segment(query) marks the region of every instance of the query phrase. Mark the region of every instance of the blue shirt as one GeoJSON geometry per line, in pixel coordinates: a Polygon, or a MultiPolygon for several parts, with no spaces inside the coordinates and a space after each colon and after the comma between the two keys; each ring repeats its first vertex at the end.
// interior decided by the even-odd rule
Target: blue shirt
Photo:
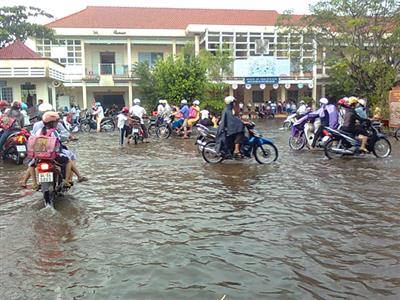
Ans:
{"type": "Polygon", "coordinates": [[[189,117],[189,109],[188,105],[184,105],[180,110],[180,111],[182,114],[184,118],[184,119],[188,119],[189,117]]]}

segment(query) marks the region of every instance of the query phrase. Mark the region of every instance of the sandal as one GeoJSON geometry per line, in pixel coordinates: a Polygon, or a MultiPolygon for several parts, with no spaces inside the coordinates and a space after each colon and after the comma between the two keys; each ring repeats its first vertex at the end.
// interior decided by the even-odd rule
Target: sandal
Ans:
{"type": "Polygon", "coordinates": [[[88,181],[88,178],[84,176],[83,176],[79,178],[78,179],[78,183],[84,182],[88,181]]]}
{"type": "Polygon", "coordinates": [[[37,183],[33,183],[35,184],[32,184],[32,190],[35,191],[39,191],[39,185],[37,183]]]}
{"type": "Polygon", "coordinates": [[[69,182],[65,180],[64,179],[63,187],[66,188],[71,188],[73,184],[71,183],[73,182],[69,182]]]}

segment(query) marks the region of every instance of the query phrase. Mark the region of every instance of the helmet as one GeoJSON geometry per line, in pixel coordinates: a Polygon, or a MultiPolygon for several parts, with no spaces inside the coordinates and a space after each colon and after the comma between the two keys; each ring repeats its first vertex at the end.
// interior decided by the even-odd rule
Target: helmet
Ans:
{"type": "Polygon", "coordinates": [[[343,98],[341,99],[337,102],[337,105],[342,106],[343,106],[347,107],[348,105],[347,101],[343,98]]]}
{"type": "Polygon", "coordinates": [[[123,113],[129,113],[129,108],[127,107],[123,107],[122,112],[123,113]]]}
{"type": "Polygon", "coordinates": [[[1,100],[0,103],[0,108],[3,108],[9,105],[9,103],[5,100],[1,100]]]}
{"type": "Polygon", "coordinates": [[[367,103],[368,102],[364,99],[359,99],[358,102],[359,104],[365,107],[367,103]]]}
{"type": "Polygon", "coordinates": [[[229,104],[235,101],[236,100],[235,97],[231,96],[227,96],[226,98],[225,96],[224,102],[227,104],[229,104]]]}
{"type": "Polygon", "coordinates": [[[348,103],[350,105],[354,105],[358,103],[358,98],[353,96],[349,98],[348,103]]]}
{"type": "Polygon", "coordinates": [[[135,98],[133,101],[134,104],[140,104],[140,102],[141,102],[139,98],[135,98]]]}
{"type": "Polygon", "coordinates": [[[58,113],[56,112],[49,111],[45,113],[44,113],[42,117],[42,121],[45,123],[48,123],[58,121],[60,118],[58,113]]]}
{"type": "Polygon", "coordinates": [[[199,105],[200,103],[200,101],[198,100],[194,100],[193,103],[195,105],[199,105]]]}
{"type": "Polygon", "coordinates": [[[49,103],[44,103],[40,105],[39,104],[38,110],[41,112],[51,111],[53,110],[53,106],[49,103]]]}
{"type": "Polygon", "coordinates": [[[96,102],[95,104],[97,107],[101,106],[101,103],[100,102],[96,102]]]}
{"type": "Polygon", "coordinates": [[[159,101],[161,104],[167,104],[167,100],[163,99],[159,101]]]}
{"type": "Polygon", "coordinates": [[[27,110],[28,109],[28,105],[25,103],[21,103],[21,110],[27,110]]]}
{"type": "Polygon", "coordinates": [[[322,98],[319,100],[320,104],[325,104],[325,105],[329,103],[327,102],[329,102],[327,98],[322,98]]]}
{"type": "Polygon", "coordinates": [[[302,100],[298,103],[301,104],[305,104],[305,102],[306,101],[302,100]]]}
{"type": "Polygon", "coordinates": [[[182,99],[184,100],[181,100],[181,104],[187,104],[187,100],[186,99],[182,99]]]}

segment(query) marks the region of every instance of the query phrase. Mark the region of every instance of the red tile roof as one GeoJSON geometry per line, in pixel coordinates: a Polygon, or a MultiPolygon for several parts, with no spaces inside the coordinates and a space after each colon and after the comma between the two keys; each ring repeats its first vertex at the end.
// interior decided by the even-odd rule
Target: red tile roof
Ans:
{"type": "Polygon", "coordinates": [[[42,59],[42,57],[38,54],[25,45],[24,43],[18,40],[16,40],[11,44],[5,47],[0,49],[0,59],[42,59]]]}
{"type": "Polygon", "coordinates": [[[184,29],[190,24],[225,25],[251,25],[274,26],[279,15],[276,11],[262,10],[239,10],[217,9],[199,9],[177,8],[154,8],[132,7],[112,7],[88,6],[86,9],[57,20],[47,25],[52,28],[114,28],[137,29],[184,29]]]}

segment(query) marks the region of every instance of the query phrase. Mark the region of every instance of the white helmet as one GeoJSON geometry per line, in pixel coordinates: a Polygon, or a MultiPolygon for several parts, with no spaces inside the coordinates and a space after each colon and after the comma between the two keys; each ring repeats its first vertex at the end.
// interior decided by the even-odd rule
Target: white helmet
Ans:
{"type": "Polygon", "coordinates": [[[44,112],[51,111],[53,110],[53,106],[49,103],[44,103],[40,105],[39,106],[38,108],[39,112],[44,112]]]}
{"type": "Polygon", "coordinates": [[[329,103],[327,102],[329,102],[327,98],[322,98],[319,100],[320,104],[325,104],[325,105],[329,103]]]}
{"type": "Polygon", "coordinates": [[[181,104],[187,104],[188,103],[186,99],[182,99],[184,100],[181,100],[181,104]]]}
{"type": "Polygon", "coordinates": [[[358,102],[359,104],[365,107],[367,103],[368,102],[364,99],[359,99],[358,102]]]}
{"type": "Polygon", "coordinates": [[[195,105],[199,105],[200,103],[200,101],[198,100],[194,100],[193,103],[195,105]]]}
{"type": "Polygon", "coordinates": [[[139,98],[135,98],[133,101],[134,104],[140,104],[140,102],[141,102],[139,98]]]}
{"type": "Polygon", "coordinates": [[[227,96],[226,98],[225,96],[224,102],[227,104],[229,104],[235,101],[236,100],[235,97],[231,96],[227,96]]]}

